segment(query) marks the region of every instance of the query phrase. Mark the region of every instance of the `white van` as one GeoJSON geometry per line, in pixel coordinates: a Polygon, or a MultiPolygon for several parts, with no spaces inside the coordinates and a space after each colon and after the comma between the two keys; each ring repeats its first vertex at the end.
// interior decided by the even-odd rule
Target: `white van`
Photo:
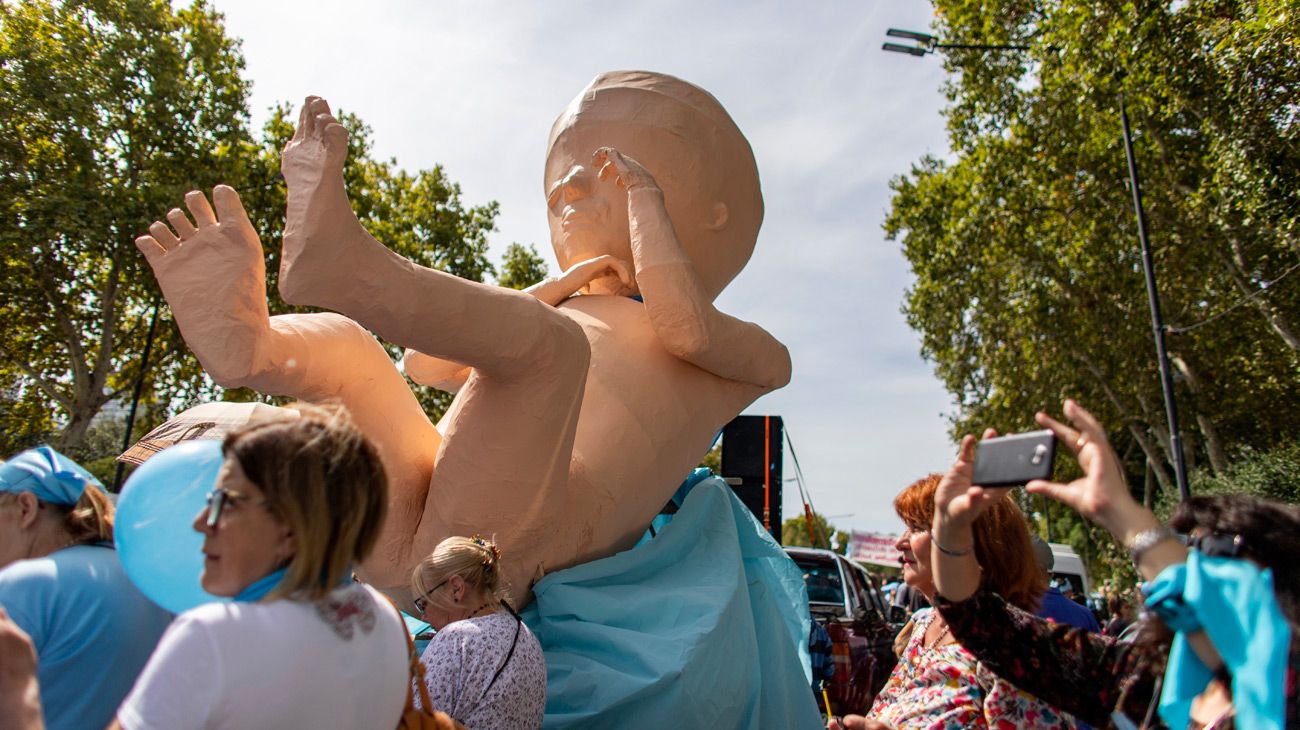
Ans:
{"type": "Polygon", "coordinates": [[[1054,559],[1054,565],[1052,573],[1053,581],[1066,581],[1073,587],[1075,592],[1086,599],[1092,595],[1092,588],[1089,575],[1083,561],[1070,545],[1058,543],[1049,543],[1054,559]]]}

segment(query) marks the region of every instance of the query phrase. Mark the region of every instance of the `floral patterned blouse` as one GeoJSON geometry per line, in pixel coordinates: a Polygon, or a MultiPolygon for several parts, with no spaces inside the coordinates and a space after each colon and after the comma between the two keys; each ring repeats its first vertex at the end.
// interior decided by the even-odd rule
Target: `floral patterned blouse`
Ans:
{"type": "MultiPolygon", "coordinates": [[[[453,622],[436,633],[422,656],[426,669],[425,681],[433,709],[445,712],[471,730],[534,730],[541,727],[546,697],[546,664],[540,644],[530,630],[509,613],[497,612],[490,615],[453,622]]],[[[417,691],[413,696],[417,707],[420,703],[417,691]]]]}
{"type": "Polygon", "coordinates": [[[958,643],[928,648],[924,646],[925,632],[938,615],[931,609],[922,609],[912,616],[913,632],[890,678],[875,700],[868,716],[900,730],[964,730],[970,728],[989,728],[995,730],[1015,730],[1025,728],[1074,730],[1075,724],[1070,717],[996,676],[958,643]]]}

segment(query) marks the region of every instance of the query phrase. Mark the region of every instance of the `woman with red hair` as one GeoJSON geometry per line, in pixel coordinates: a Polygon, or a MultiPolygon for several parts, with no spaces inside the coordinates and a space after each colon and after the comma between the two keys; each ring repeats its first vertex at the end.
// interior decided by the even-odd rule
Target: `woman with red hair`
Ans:
{"type": "MultiPolygon", "coordinates": [[[[942,616],[928,608],[916,612],[895,643],[900,657],[891,677],[876,698],[867,718],[851,715],[843,718],[843,728],[877,730],[881,728],[940,730],[962,728],[1034,727],[1046,730],[1075,727],[1073,719],[994,675],[953,638],[942,616]]],[[[1046,588],[1046,578],[1036,565],[1030,535],[1023,515],[1011,497],[1005,497],[980,516],[973,525],[973,549],[983,568],[982,587],[1027,610],[1033,611],[1046,588]]],[[[895,510],[907,528],[895,545],[903,553],[903,581],[933,601],[936,590],[931,570],[931,545],[943,552],[951,548],[936,544],[930,535],[936,492],[942,475],[932,474],[909,486],[895,498],[895,510]]],[[[834,719],[827,727],[841,727],[834,719]]]]}

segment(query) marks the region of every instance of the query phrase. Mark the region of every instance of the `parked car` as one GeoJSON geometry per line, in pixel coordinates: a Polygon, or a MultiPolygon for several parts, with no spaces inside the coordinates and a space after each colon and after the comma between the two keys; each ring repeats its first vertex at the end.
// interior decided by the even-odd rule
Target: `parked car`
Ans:
{"type": "Polygon", "coordinates": [[[1092,595],[1092,586],[1086,566],[1081,558],[1070,545],[1059,543],[1048,543],[1053,555],[1054,564],[1052,572],[1052,578],[1062,589],[1067,582],[1069,586],[1078,596],[1087,597],[1092,595]]]}
{"type": "Polygon", "coordinates": [[[825,627],[832,640],[832,655],[835,671],[827,687],[832,714],[865,713],[897,663],[892,644],[900,626],[889,621],[888,605],[874,578],[861,566],[830,550],[786,546],[785,551],[801,569],[807,589],[812,617],[825,627]]]}

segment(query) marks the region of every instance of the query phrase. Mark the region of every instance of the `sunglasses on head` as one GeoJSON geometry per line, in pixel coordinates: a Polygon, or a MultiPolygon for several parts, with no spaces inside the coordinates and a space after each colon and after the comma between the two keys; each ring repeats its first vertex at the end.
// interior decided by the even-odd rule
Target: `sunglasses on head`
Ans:
{"type": "Polygon", "coordinates": [[[1238,557],[1246,545],[1244,539],[1240,534],[1231,534],[1212,532],[1204,534],[1179,536],[1187,547],[1194,549],[1206,556],[1229,557],[1238,557]]]}

